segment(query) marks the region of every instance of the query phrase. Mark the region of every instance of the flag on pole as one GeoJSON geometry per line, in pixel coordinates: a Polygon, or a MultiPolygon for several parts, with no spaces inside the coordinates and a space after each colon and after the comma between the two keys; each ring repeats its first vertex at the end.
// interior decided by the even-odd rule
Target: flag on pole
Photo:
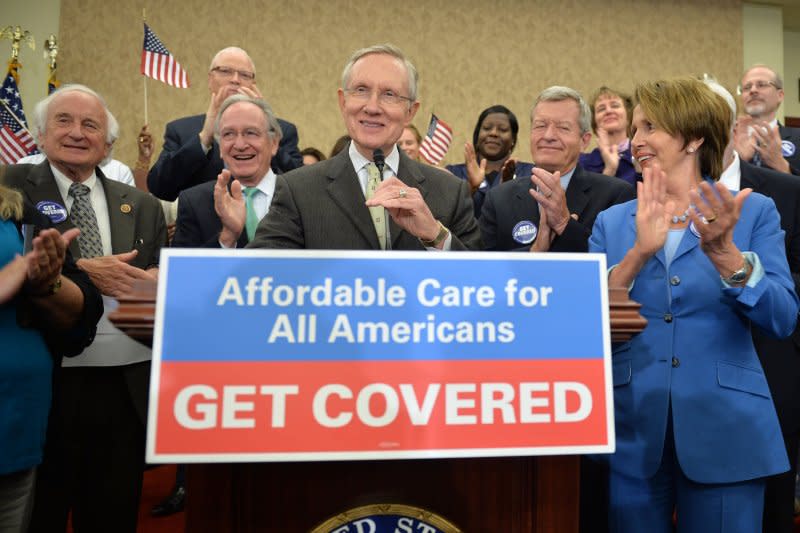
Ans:
{"type": "Polygon", "coordinates": [[[17,70],[21,65],[15,60],[11,60],[9,64],[8,72],[0,89],[0,161],[6,164],[14,164],[21,158],[35,151],[35,141],[28,130],[18,87],[18,75],[17,70]]]}
{"type": "Polygon", "coordinates": [[[448,150],[453,137],[453,132],[451,127],[441,120],[432,114],[430,124],[426,134],[422,141],[420,148],[420,155],[430,164],[437,165],[443,160],[448,150]]]}
{"type": "Polygon", "coordinates": [[[145,22],[144,27],[145,34],[141,62],[141,73],[152,78],[166,83],[174,87],[185,88],[189,88],[189,81],[186,72],[158,38],[145,22]]]}

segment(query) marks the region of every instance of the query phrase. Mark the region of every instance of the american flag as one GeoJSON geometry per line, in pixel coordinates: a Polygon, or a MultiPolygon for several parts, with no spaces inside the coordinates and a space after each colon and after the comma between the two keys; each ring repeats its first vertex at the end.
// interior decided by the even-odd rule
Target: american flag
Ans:
{"type": "Polygon", "coordinates": [[[145,35],[144,40],[141,63],[141,73],[152,78],[166,83],[169,85],[181,88],[189,88],[189,81],[186,72],[175,59],[152,31],[147,24],[144,24],[145,35]]]}
{"type": "Polygon", "coordinates": [[[420,155],[430,164],[437,165],[443,160],[448,150],[453,137],[452,133],[452,128],[443,121],[432,114],[430,124],[426,134],[422,141],[420,148],[420,155]]]}
{"type": "Polygon", "coordinates": [[[9,66],[9,70],[0,90],[0,161],[6,164],[14,164],[21,158],[35,151],[35,141],[27,129],[25,116],[16,78],[18,65],[13,62],[9,66]]]}

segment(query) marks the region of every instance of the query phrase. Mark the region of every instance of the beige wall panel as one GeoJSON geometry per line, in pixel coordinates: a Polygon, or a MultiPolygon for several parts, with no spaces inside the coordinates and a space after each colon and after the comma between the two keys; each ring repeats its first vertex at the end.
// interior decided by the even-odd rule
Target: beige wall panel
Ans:
{"type": "Polygon", "coordinates": [[[529,160],[527,135],[531,102],[540,90],[552,84],[567,84],[587,94],[602,83],[630,91],[637,80],[709,71],[730,87],[737,83],[742,61],[742,10],[740,0],[677,1],[643,0],[599,0],[554,2],[538,0],[410,0],[400,3],[371,0],[312,0],[293,2],[178,0],[166,2],[108,2],[104,0],[63,0],[61,23],[62,50],[61,79],[82,81],[104,93],[123,126],[117,156],[131,163],[135,158],[135,134],[143,120],[142,79],[138,72],[142,38],[141,7],[146,7],[149,24],[188,71],[193,84],[190,90],[180,90],[148,80],[150,127],[159,139],[168,120],[205,111],[207,104],[206,70],[214,52],[227,45],[243,46],[257,62],[259,86],[280,117],[298,125],[301,147],[313,145],[327,152],[344,129],[335,98],[341,69],[354,48],[389,40],[406,50],[421,72],[421,108],[414,122],[423,131],[433,110],[455,128],[455,140],[446,161],[459,162],[480,110],[497,102],[508,106],[519,116],[522,134],[515,155],[529,160]]]}
{"type": "Polygon", "coordinates": [[[785,93],[783,110],[784,116],[800,117],[800,32],[784,32],[784,39],[785,52],[784,57],[784,87],[785,93]]]}

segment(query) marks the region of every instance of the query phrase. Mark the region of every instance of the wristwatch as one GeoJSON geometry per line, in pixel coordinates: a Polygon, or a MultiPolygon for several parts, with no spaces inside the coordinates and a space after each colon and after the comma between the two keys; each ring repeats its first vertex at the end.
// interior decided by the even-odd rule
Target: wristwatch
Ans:
{"type": "Polygon", "coordinates": [[[723,282],[729,285],[739,285],[745,282],[748,276],[749,272],[749,262],[746,257],[747,256],[742,255],[743,261],[743,267],[733,272],[730,276],[726,277],[719,276],[723,282]]]}
{"type": "Polygon", "coordinates": [[[428,248],[435,248],[446,239],[449,234],[449,230],[439,221],[437,220],[439,227],[439,231],[436,237],[432,240],[425,240],[420,238],[421,243],[428,248]]]}

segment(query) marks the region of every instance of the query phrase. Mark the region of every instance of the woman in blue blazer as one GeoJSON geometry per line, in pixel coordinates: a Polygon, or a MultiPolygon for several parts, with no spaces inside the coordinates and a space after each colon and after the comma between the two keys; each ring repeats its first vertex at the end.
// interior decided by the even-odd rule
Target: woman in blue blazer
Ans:
{"type": "Polygon", "coordinates": [[[643,166],[644,182],[638,184],[638,200],[612,207],[598,216],[590,240],[590,251],[606,253],[609,267],[609,286],[629,287],[631,299],[640,303],[648,325],[642,333],[612,350],[617,452],[608,457],[610,468],[610,530],[618,532],[671,532],[673,512],[677,514],[678,531],[697,532],[753,533],[761,530],[764,477],[788,470],[788,461],[768,386],[751,340],[750,327],[757,327],[775,337],[787,337],[794,329],[799,305],[783,248],[783,233],[773,201],[746,188],[734,196],[718,182],[731,124],[730,111],[725,102],[700,81],[687,78],[646,83],[637,87],[632,124],[633,154],[643,166]]]}

